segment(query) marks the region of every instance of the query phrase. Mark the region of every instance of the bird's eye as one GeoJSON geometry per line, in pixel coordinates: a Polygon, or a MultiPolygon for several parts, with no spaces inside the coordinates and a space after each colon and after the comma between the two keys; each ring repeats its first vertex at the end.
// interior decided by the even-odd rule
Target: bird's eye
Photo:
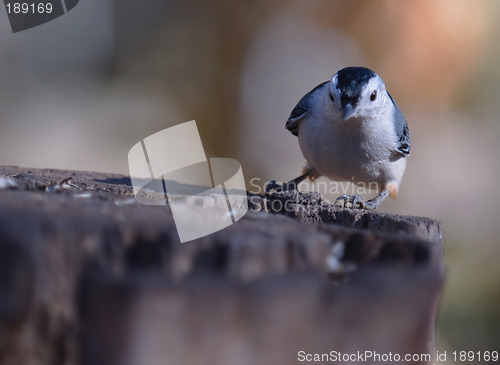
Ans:
{"type": "Polygon", "coordinates": [[[377,96],[377,91],[373,91],[370,97],[370,99],[372,102],[376,100],[377,96]]]}
{"type": "Polygon", "coordinates": [[[331,101],[334,102],[335,100],[335,99],[331,92],[329,92],[329,96],[331,101]]]}

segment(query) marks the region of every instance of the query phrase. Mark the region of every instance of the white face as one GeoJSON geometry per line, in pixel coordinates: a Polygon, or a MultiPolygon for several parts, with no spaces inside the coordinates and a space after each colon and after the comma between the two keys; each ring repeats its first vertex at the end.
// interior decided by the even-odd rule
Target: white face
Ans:
{"type": "Polygon", "coordinates": [[[368,82],[362,89],[357,103],[353,104],[349,103],[349,106],[343,108],[341,101],[342,95],[342,91],[337,88],[337,73],[331,79],[329,91],[330,100],[330,104],[333,105],[336,114],[343,116],[345,115],[347,120],[354,118],[361,118],[366,119],[376,117],[384,112],[386,103],[390,101],[383,80],[377,75],[371,78],[368,82]]]}

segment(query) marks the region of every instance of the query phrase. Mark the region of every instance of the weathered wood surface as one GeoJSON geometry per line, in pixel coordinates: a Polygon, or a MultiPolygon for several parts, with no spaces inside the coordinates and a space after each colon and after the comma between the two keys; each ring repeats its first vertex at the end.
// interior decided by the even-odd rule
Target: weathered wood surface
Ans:
{"type": "Polygon", "coordinates": [[[169,207],[147,206],[135,203],[129,179],[124,176],[106,174],[0,167],[0,364],[298,364],[298,352],[312,353],[375,351],[380,354],[416,354],[432,352],[434,320],[443,277],[443,249],[440,223],[427,218],[399,216],[375,211],[355,211],[326,206],[316,194],[282,193],[266,197],[250,196],[248,214],[231,227],[195,241],[180,244],[169,207]]]}

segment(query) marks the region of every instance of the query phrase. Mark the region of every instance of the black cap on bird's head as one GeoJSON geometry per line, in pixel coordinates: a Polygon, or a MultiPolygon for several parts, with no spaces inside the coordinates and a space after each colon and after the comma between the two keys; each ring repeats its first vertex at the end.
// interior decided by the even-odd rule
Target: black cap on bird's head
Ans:
{"type": "Polygon", "coordinates": [[[347,67],[337,71],[337,88],[340,93],[340,99],[344,120],[349,118],[354,112],[354,110],[360,98],[362,90],[367,84],[370,79],[376,76],[376,72],[364,67],[347,67]]]}

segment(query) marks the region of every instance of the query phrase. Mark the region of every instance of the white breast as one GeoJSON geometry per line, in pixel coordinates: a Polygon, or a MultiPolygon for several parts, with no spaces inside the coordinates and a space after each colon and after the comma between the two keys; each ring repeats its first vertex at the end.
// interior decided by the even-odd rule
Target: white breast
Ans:
{"type": "Polygon", "coordinates": [[[343,181],[352,181],[356,183],[365,183],[376,182],[383,185],[390,181],[396,181],[399,186],[406,164],[405,158],[401,158],[393,152],[396,147],[397,139],[392,125],[390,116],[380,115],[371,119],[363,119],[337,120],[319,115],[313,112],[307,119],[302,121],[299,127],[299,144],[303,154],[307,161],[322,174],[334,180],[343,181]]]}

